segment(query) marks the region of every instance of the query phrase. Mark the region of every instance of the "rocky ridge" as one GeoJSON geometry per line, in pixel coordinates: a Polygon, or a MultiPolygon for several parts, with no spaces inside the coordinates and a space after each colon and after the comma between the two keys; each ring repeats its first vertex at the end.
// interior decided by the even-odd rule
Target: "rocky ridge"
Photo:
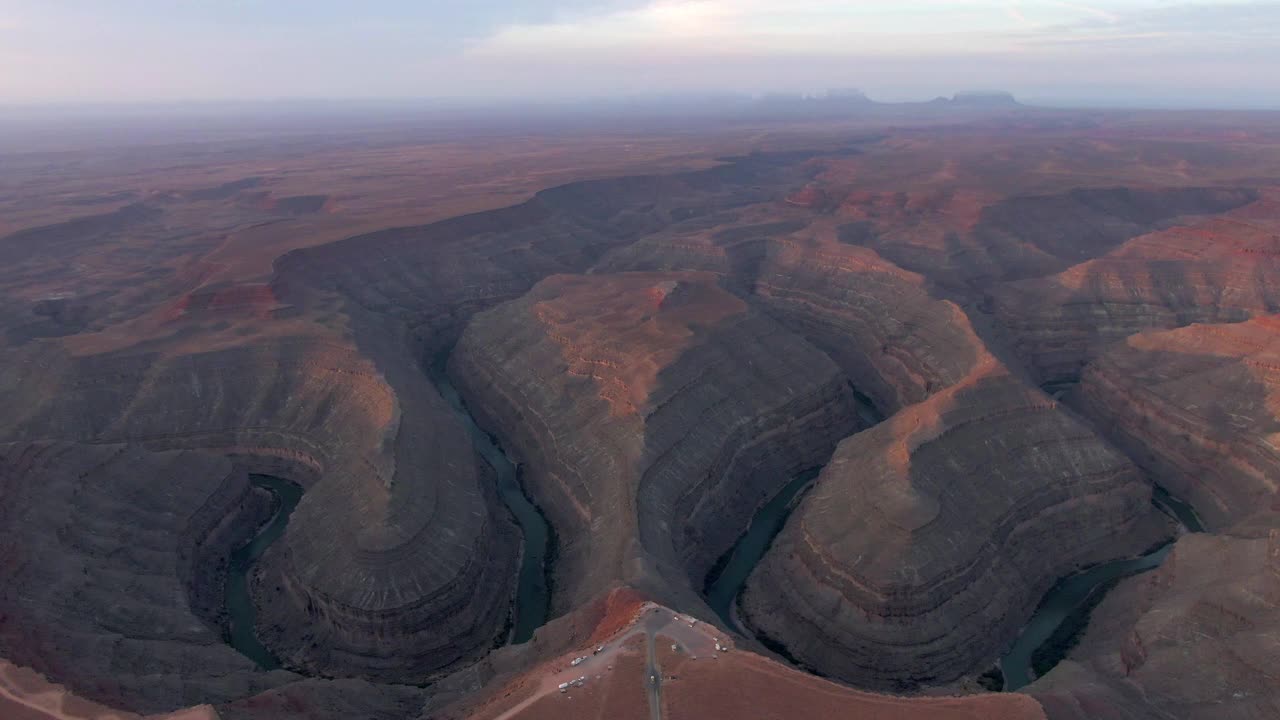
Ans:
{"type": "Polygon", "coordinates": [[[451,358],[448,370],[483,426],[492,428],[524,467],[527,487],[557,528],[561,544],[556,576],[559,607],[578,605],[603,587],[626,582],[659,597],[670,595],[697,604],[691,591],[746,526],[751,514],[796,473],[823,463],[837,441],[859,428],[855,401],[846,379],[826,356],[716,284],[715,276],[704,273],[623,273],[548,278],[520,299],[478,315],[467,328],[451,358]]]}
{"type": "Polygon", "coordinates": [[[490,647],[508,620],[517,538],[508,518],[500,514],[460,422],[415,368],[382,367],[347,348],[319,340],[293,339],[173,357],[158,353],[71,356],[44,346],[15,358],[26,372],[0,391],[19,412],[7,415],[3,436],[10,439],[61,438],[93,443],[136,443],[154,450],[189,448],[224,453],[252,471],[284,476],[308,488],[282,541],[268,551],[254,586],[261,634],[289,666],[314,672],[361,675],[389,680],[420,678],[490,647]]]}
{"type": "Polygon", "coordinates": [[[743,620],[807,666],[861,687],[900,691],[950,682],[993,661],[1056,580],[1087,565],[1139,552],[1170,532],[1151,507],[1149,486],[1135,466],[1047,396],[1020,383],[989,357],[965,380],[903,410],[878,427],[845,440],[751,578],[742,600],[743,620]]]}
{"type": "Polygon", "coordinates": [[[1016,350],[1043,380],[1052,382],[1077,379],[1082,367],[1110,344],[1139,331],[1175,328],[1194,323],[1238,322],[1252,316],[1280,311],[1280,224],[1276,220],[1277,203],[1274,192],[1267,192],[1258,200],[1225,215],[1192,224],[1138,236],[1101,257],[1083,262],[1051,277],[998,286],[987,293],[987,303],[1014,340],[1016,350]]]}
{"type": "Polygon", "coordinates": [[[97,701],[154,713],[201,703],[229,701],[298,679],[285,671],[259,673],[253,663],[225,644],[210,611],[220,603],[225,569],[203,556],[225,557],[270,511],[251,492],[246,474],[224,458],[188,451],[148,452],[136,446],[59,443],[0,444],[0,557],[0,603],[0,655],[61,679],[97,701]],[[242,522],[212,527],[205,519],[233,515],[242,522]],[[226,532],[240,526],[241,537],[226,532]]]}
{"type": "Polygon", "coordinates": [[[1079,388],[1073,392],[1072,401],[1177,495],[1189,501],[1210,529],[1226,528],[1255,514],[1280,511],[1280,353],[1280,317],[1264,316],[1240,323],[1220,325],[1195,325],[1175,330],[1137,334],[1116,345],[1088,367],[1079,388]]]}

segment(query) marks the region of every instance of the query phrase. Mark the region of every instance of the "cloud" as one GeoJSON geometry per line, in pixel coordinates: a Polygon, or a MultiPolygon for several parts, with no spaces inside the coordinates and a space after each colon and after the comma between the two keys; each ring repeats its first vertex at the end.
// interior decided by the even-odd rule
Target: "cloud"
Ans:
{"type": "Polygon", "coordinates": [[[894,54],[950,52],[978,37],[1017,28],[1006,2],[960,2],[956,0],[902,0],[893,4],[863,0],[792,0],[784,4],[768,0],[654,0],[646,5],[617,12],[551,23],[513,23],[471,47],[473,53],[490,56],[556,51],[630,51],[640,49],[670,51],[700,48],[711,54],[742,51],[771,52],[864,52],[870,50],[894,54]]]}
{"type": "Polygon", "coordinates": [[[1083,4],[1058,0],[1050,0],[1049,4],[1084,13],[1107,22],[1117,22],[1121,17],[1114,12],[1092,6],[1083,4]]]}
{"type": "Polygon", "coordinates": [[[1280,24],[1280,3],[1193,0],[1059,0],[479,0],[170,0],[0,0],[1,60],[23,53],[23,73],[0,73],[0,103],[20,98],[116,99],[572,95],[715,90],[806,90],[855,85],[886,98],[925,97],[967,87],[1003,87],[1054,92],[1054,88],[1163,87],[1177,93],[1189,75],[1208,88],[1229,82],[1260,95],[1280,91],[1280,51],[1269,33],[1280,24]]]}

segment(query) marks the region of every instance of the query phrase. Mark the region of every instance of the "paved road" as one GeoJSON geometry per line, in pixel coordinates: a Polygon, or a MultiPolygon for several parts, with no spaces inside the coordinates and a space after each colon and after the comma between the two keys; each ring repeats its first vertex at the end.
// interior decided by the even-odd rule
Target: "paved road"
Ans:
{"type": "Polygon", "coordinates": [[[713,625],[692,621],[665,608],[649,603],[639,612],[637,622],[596,648],[587,647],[562,657],[559,664],[539,680],[533,692],[516,705],[499,714],[494,720],[516,720],[520,713],[545,697],[556,697],[572,703],[572,694],[560,694],[558,686],[560,682],[571,682],[581,676],[594,677],[609,671],[629,639],[643,633],[646,639],[647,656],[644,673],[639,681],[645,684],[650,710],[650,720],[662,720],[662,671],[657,658],[657,644],[660,635],[667,641],[677,643],[690,659],[710,658],[718,652],[714,647],[719,643],[728,642],[713,625]],[[574,656],[584,657],[583,662],[576,666],[569,664],[574,656]]]}
{"type": "Polygon", "coordinates": [[[647,661],[644,680],[647,686],[651,720],[661,720],[661,688],[662,680],[661,669],[657,659],[656,650],[656,633],[654,627],[646,627],[647,641],[647,661]]]}

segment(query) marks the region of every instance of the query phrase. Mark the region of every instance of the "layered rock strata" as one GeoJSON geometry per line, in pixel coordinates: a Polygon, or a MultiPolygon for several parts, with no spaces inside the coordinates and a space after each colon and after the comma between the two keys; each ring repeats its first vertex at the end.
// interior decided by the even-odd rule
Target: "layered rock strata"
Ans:
{"type": "Polygon", "coordinates": [[[1169,531],[1154,515],[1148,486],[1135,466],[1046,396],[1009,377],[1000,365],[988,359],[970,378],[903,410],[879,426],[844,441],[750,579],[742,603],[744,621],[809,667],[863,687],[900,691],[949,681],[989,666],[1056,580],[1088,564],[1140,552],[1169,531]]]}
{"type": "Polygon", "coordinates": [[[773,318],[826,353],[883,414],[890,414],[962,379],[987,353],[963,312],[953,303],[930,297],[924,278],[887,262],[873,250],[839,242],[840,229],[830,219],[770,205],[744,208],[735,224],[714,230],[648,238],[611,254],[596,267],[597,272],[628,270],[699,270],[719,273],[722,284],[768,312],[773,318]],[[752,222],[765,217],[780,218],[770,222],[752,222]]]}
{"type": "Polygon", "coordinates": [[[707,170],[663,176],[637,176],[575,183],[545,190],[523,204],[421,226],[381,231],[321,247],[289,253],[277,262],[275,282],[284,296],[303,288],[335,290],[364,309],[402,321],[431,352],[449,347],[473,313],[517,297],[551,274],[584,272],[609,252],[658,232],[675,232],[682,227],[714,226],[739,207],[772,199],[770,187],[784,178],[803,178],[812,173],[797,165],[805,155],[752,155],[707,170]]]}
{"type": "MultiPolygon", "coordinates": [[[[0,391],[16,411],[5,418],[4,438],[62,438],[95,443],[130,441],[153,449],[201,448],[235,457],[247,468],[296,480],[308,488],[283,538],[264,555],[255,588],[260,635],[287,666],[319,673],[419,682],[434,672],[487,651],[502,634],[509,614],[519,538],[492,493],[461,423],[412,362],[376,364],[348,348],[328,342],[299,338],[187,355],[121,353],[75,357],[56,352],[16,358],[26,371],[0,391]]],[[[364,349],[375,357],[395,357],[371,345],[364,349]]]]}
{"type": "Polygon", "coordinates": [[[1280,716],[1280,530],[1273,529],[1280,515],[1272,512],[1270,533],[1249,532],[1246,537],[1193,534],[1181,538],[1159,570],[1124,581],[1094,610],[1088,631],[1065,661],[1025,690],[1042,703],[1050,720],[1122,720],[1151,717],[1173,717],[1191,720],[1252,720],[1280,716]]]}
{"type": "Polygon", "coordinates": [[[1071,399],[1122,447],[1141,462],[1172,492],[1188,501],[1211,529],[1224,528],[1257,512],[1280,509],[1280,317],[1266,316],[1241,323],[1221,325],[1194,325],[1176,330],[1138,334],[1112,348],[1087,368],[1080,386],[1071,399]]]}
{"type": "Polygon", "coordinates": [[[698,273],[626,273],[617,275],[553,276],[518,300],[475,317],[450,358],[449,371],[483,426],[494,429],[525,469],[524,482],[557,528],[561,544],[556,576],[558,608],[574,604],[621,580],[666,597],[675,592],[686,605],[698,602],[688,588],[699,587],[709,568],[745,528],[752,512],[801,470],[822,465],[838,440],[857,430],[856,403],[847,380],[826,356],[738,298],[719,288],[713,275],[698,273]]]}
{"type": "Polygon", "coordinates": [[[869,219],[849,225],[848,240],[869,246],[896,264],[920,274],[953,291],[962,292],[986,288],[990,283],[1051,275],[1083,261],[1105,254],[1128,239],[1172,225],[1187,217],[1221,213],[1244,205],[1256,198],[1256,192],[1247,189],[1203,187],[1143,189],[1101,187],[1075,189],[1057,194],[1010,197],[982,207],[971,225],[942,233],[914,231],[911,225],[922,219],[906,193],[870,197],[881,207],[872,207],[873,212],[855,213],[862,204],[848,199],[841,209],[847,217],[864,215],[869,219]]]}
{"type": "Polygon", "coordinates": [[[761,264],[752,290],[761,305],[783,324],[825,351],[884,414],[891,414],[963,379],[975,366],[990,356],[957,305],[930,297],[921,277],[897,268],[869,250],[835,243],[795,241],[778,241],[761,264]]]}
{"type": "Polygon", "coordinates": [[[252,694],[297,679],[289,672],[260,673],[252,662],[224,644],[220,629],[209,621],[210,599],[220,602],[225,569],[211,560],[251,534],[264,509],[254,502],[246,474],[221,457],[186,451],[151,453],[136,446],[57,443],[0,444],[0,619],[0,656],[58,678],[76,692],[97,701],[144,712],[166,711],[200,703],[218,703],[252,694]],[[209,518],[242,520],[241,538],[219,532],[209,518]]]}
{"type": "Polygon", "coordinates": [[[1134,238],[1107,255],[1075,266],[1055,276],[996,287],[988,293],[987,302],[999,322],[1011,332],[1018,352],[1046,382],[1076,379],[1084,365],[1111,343],[1139,331],[1169,329],[1193,323],[1238,322],[1254,315],[1280,311],[1280,223],[1274,219],[1280,206],[1272,194],[1227,216],[1134,238]]]}

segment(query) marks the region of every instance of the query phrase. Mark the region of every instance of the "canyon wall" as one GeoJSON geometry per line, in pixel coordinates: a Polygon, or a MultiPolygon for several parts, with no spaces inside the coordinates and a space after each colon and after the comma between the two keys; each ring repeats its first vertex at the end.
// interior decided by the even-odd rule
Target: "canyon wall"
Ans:
{"type": "Polygon", "coordinates": [[[323,340],[294,338],[179,356],[156,353],[73,356],[43,348],[44,354],[18,354],[14,364],[26,371],[0,390],[17,412],[7,415],[3,436],[12,439],[60,438],[88,442],[132,442],[154,449],[197,448],[228,454],[250,470],[280,474],[308,487],[284,537],[262,560],[267,577],[254,585],[261,634],[289,667],[323,673],[414,680],[486,651],[503,632],[508,616],[519,537],[477,469],[479,461],[459,420],[412,363],[379,365],[347,347],[323,340]]]}
{"type": "Polygon", "coordinates": [[[1011,377],[990,360],[966,380],[905,409],[877,427],[844,441],[749,581],[742,603],[743,621],[811,668],[861,687],[900,691],[944,683],[986,668],[1015,636],[1044,593],[1060,578],[1089,564],[1140,552],[1170,532],[1151,507],[1150,488],[1135,466],[1046,396],[1011,377]]]}
{"type": "Polygon", "coordinates": [[[1081,383],[1070,399],[1177,496],[1189,501],[1210,529],[1225,528],[1255,513],[1280,510],[1280,317],[1266,316],[1240,323],[1220,325],[1195,325],[1171,331],[1142,333],[1116,345],[1087,367],[1081,383]]]}
{"type": "Polygon", "coordinates": [[[1193,323],[1237,322],[1258,314],[1280,311],[1280,203],[1274,191],[1266,191],[1255,201],[1222,216],[1136,237],[1106,254],[1049,277],[997,286],[988,291],[986,303],[1009,333],[1018,353],[1043,381],[1069,381],[1078,378],[1083,366],[1114,342],[1140,331],[1176,328],[1193,323]]]}
{"type": "Polygon", "coordinates": [[[225,644],[218,627],[208,622],[209,599],[221,604],[221,577],[216,566],[193,567],[210,529],[199,511],[210,507],[223,514],[250,496],[247,476],[224,458],[188,451],[148,452],[136,446],[59,443],[11,443],[0,447],[0,615],[0,656],[53,676],[96,701],[146,712],[167,711],[194,704],[225,702],[296,680],[298,676],[282,671],[260,673],[252,662],[225,644]]]}
{"type": "Polygon", "coordinates": [[[475,317],[450,360],[449,371],[483,426],[493,429],[522,466],[528,489],[556,526],[560,541],[555,602],[560,609],[583,601],[604,587],[624,582],[697,604],[689,588],[700,587],[709,568],[745,529],[752,513],[799,471],[821,465],[837,442],[860,427],[848,380],[827,357],[739,298],[718,287],[715,276],[703,273],[625,273],[548,278],[522,298],[475,317]]]}
{"type": "Polygon", "coordinates": [[[1066,660],[1025,690],[1041,702],[1050,720],[1122,720],[1138,717],[1175,717],[1190,720],[1253,720],[1280,716],[1280,681],[1275,660],[1280,656],[1280,532],[1275,528],[1279,514],[1272,512],[1270,532],[1250,532],[1215,535],[1196,534],[1182,537],[1159,569],[1122,582],[1093,612],[1088,630],[1066,660]]]}
{"type": "MultiPolygon", "coordinates": [[[[968,293],[996,282],[1046,276],[1107,252],[1128,239],[1179,222],[1183,217],[1221,213],[1251,202],[1257,195],[1249,189],[1204,187],[1168,188],[1079,187],[1056,194],[1015,195],[987,203],[966,203],[953,209],[973,216],[972,221],[961,226],[935,228],[930,215],[932,200],[927,192],[860,193],[850,196],[842,205],[843,215],[859,218],[842,233],[846,240],[868,246],[902,268],[919,273],[954,292],[968,293]]],[[[957,192],[956,200],[965,201],[974,195],[957,192]]]]}

